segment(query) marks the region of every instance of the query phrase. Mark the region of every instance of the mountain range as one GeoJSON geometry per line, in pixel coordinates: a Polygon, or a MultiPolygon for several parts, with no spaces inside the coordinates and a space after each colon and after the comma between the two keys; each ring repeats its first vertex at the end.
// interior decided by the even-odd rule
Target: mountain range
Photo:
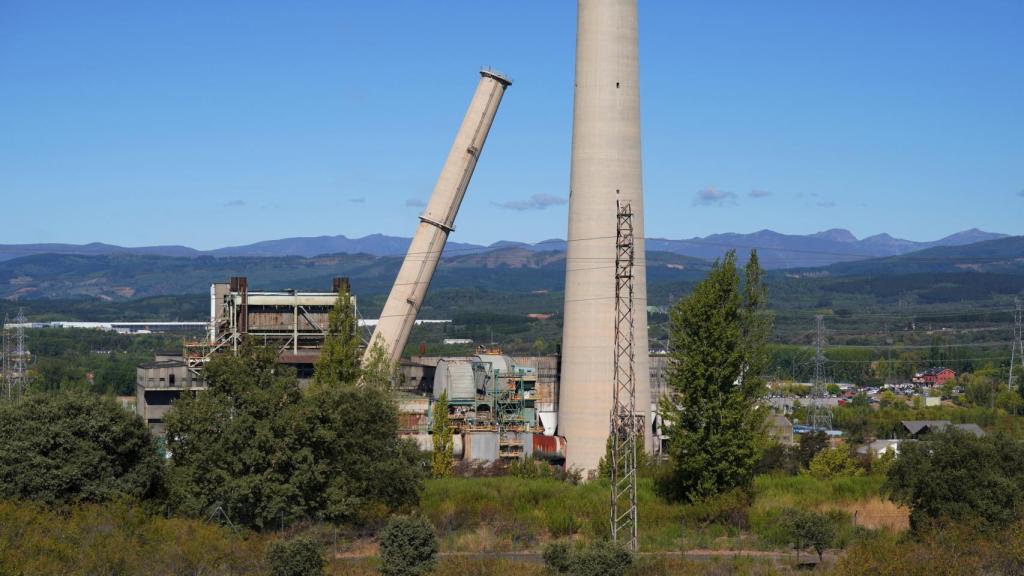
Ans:
{"type": "MultiPolygon", "coordinates": [[[[1002,238],[1008,235],[969,229],[934,241],[920,242],[896,238],[888,234],[881,234],[859,239],[846,229],[832,229],[808,235],[782,234],[768,229],[748,234],[726,233],[678,240],[650,237],[646,241],[647,250],[709,260],[718,258],[731,248],[742,254],[756,247],[763,266],[769,269],[781,269],[826,266],[837,263],[900,255],[935,247],[965,245],[1002,238]]],[[[288,238],[257,242],[252,244],[219,248],[205,251],[178,245],[135,247],[125,247],[101,243],[77,244],[14,244],[0,245],[0,261],[42,254],[89,256],[131,255],[194,258],[208,256],[219,258],[258,257],[299,257],[310,258],[331,254],[364,254],[377,257],[395,257],[404,255],[410,243],[410,238],[374,234],[358,238],[349,238],[344,235],[288,238]]],[[[444,254],[446,258],[514,249],[530,252],[564,252],[568,242],[559,238],[534,243],[500,241],[489,245],[455,242],[448,242],[444,254]]]]}
{"type": "MultiPolygon", "coordinates": [[[[224,281],[231,276],[248,276],[254,290],[327,290],[333,277],[348,276],[359,296],[387,294],[402,262],[401,256],[374,256],[366,253],[305,256],[172,256],[124,253],[102,254],[45,254],[18,257],[0,263],[0,298],[19,300],[66,298],[96,298],[108,300],[205,293],[212,282],[224,281]]],[[[950,284],[970,285],[970,293],[1019,293],[1024,283],[1024,236],[1014,236],[956,246],[939,246],[912,253],[809,267],[770,271],[771,280],[787,286],[778,296],[826,282],[857,292],[866,277],[894,289],[897,276],[917,288],[958,295],[948,289],[950,284]]],[[[467,254],[452,254],[440,264],[430,290],[471,290],[525,294],[563,291],[567,256],[563,250],[537,251],[535,245],[528,247],[511,245],[467,254]]],[[[656,295],[659,286],[676,294],[706,275],[712,263],[700,258],[650,249],[646,251],[647,282],[656,295]]]]}

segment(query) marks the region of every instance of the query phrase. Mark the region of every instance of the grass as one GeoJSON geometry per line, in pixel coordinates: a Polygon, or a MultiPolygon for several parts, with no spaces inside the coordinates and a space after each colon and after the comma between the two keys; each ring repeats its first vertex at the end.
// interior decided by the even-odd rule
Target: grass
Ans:
{"type": "MultiPolygon", "coordinates": [[[[683,549],[777,549],[782,545],[778,527],[781,510],[788,508],[832,510],[841,521],[840,542],[855,541],[865,528],[901,528],[905,513],[878,497],[883,478],[868,476],[823,480],[807,476],[758,476],[754,482],[752,503],[740,492],[729,493],[708,501],[694,504],[669,503],[656,495],[652,479],[641,478],[638,490],[640,547],[646,551],[677,551],[683,549]],[[860,528],[853,527],[853,512],[857,512],[860,528]]],[[[608,530],[608,482],[600,480],[578,486],[552,479],[529,479],[507,476],[484,478],[446,478],[427,481],[419,509],[436,525],[443,551],[457,552],[502,551],[538,551],[547,542],[563,539],[582,541],[605,538],[608,530]]]]}

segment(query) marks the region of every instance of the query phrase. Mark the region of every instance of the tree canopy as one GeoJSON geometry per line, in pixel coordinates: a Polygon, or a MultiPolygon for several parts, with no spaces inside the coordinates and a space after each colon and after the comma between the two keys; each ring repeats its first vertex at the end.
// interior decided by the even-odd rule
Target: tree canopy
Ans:
{"type": "Polygon", "coordinates": [[[892,463],[883,489],[893,501],[909,507],[912,528],[919,529],[936,520],[978,521],[991,526],[1002,526],[1022,517],[1024,506],[1024,442],[999,434],[979,438],[957,430],[932,434],[927,441],[903,443],[898,458],[892,463]]]}
{"type": "Polygon", "coordinates": [[[171,500],[183,513],[200,514],[219,504],[233,520],[260,530],[308,518],[332,521],[352,521],[415,504],[426,469],[422,455],[416,446],[397,437],[397,412],[387,392],[374,387],[316,385],[303,393],[293,372],[275,364],[275,351],[252,346],[242,349],[238,356],[223,356],[212,360],[205,370],[209,389],[192,398],[178,400],[167,415],[168,447],[172,455],[168,484],[171,500]]]}
{"type": "Polygon", "coordinates": [[[32,395],[19,401],[0,403],[0,498],[34,500],[50,504],[105,501],[121,497],[141,498],[151,495],[158,486],[162,465],[153,441],[143,421],[111,399],[83,393],[32,395]]]}
{"type": "Polygon", "coordinates": [[[767,365],[767,340],[772,321],[766,310],[767,295],[756,253],[752,253],[746,268],[742,290],[734,252],[730,251],[724,259],[715,263],[707,278],[697,285],[691,295],[677,303],[670,311],[668,382],[672,393],[663,403],[662,410],[670,424],[668,449],[673,470],[661,483],[664,493],[678,499],[697,500],[750,482],[764,441],[764,412],[755,405],[764,393],[763,373],[767,365]]]}
{"type": "Polygon", "coordinates": [[[340,384],[353,384],[359,381],[361,369],[361,342],[358,335],[358,324],[352,299],[347,288],[343,286],[339,292],[333,308],[329,313],[327,334],[315,367],[315,378],[318,383],[327,385],[340,384]]]}

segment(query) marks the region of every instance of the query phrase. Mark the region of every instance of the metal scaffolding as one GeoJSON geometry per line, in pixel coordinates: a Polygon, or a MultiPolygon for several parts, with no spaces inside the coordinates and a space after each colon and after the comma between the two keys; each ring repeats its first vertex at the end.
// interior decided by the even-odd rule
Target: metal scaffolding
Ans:
{"type": "Polygon", "coordinates": [[[1022,374],[1021,377],[1024,378],[1024,306],[1019,298],[1015,298],[1014,325],[1014,335],[1011,347],[1011,355],[1008,379],[1008,387],[1013,390],[1015,365],[1019,359],[1022,374]]]}
{"type": "Polygon", "coordinates": [[[611,509],[610,516],[612,541],[626,541],[630,550],[637,551],[637,440],[643,429],[643,417],[636,412],[636,395],[633,293],[634,242],[632,213],[630,203],[617,201],[616,267],[615,272],[615,331],[613,400],[611,414],[611,509]]]}
{"type": "Polygon", "coordinates": [[[815,341],[816,345],[814,375],[811,393],[810,404],[807,409],[808,415],[808,423],[814,431],[826,431],[832,429],[832,417],[831,410],[825,403],[828,396],[824,376],[825,357],[823,352],[824,344],[824,327],[822,314],[815,317],[816,323],[816,332],[815,341]]]}
{"type": "Polygon", "coordinates": [[[29,354],[26,344],[24,326],[27,322],[22,309],[14,319],[12,328],[12,321],[5,317],[3,329],[3,362],[2,373],[4,398],[11,400],[21,397],[26,391],[28,378],[27,377],[29,354]]]}

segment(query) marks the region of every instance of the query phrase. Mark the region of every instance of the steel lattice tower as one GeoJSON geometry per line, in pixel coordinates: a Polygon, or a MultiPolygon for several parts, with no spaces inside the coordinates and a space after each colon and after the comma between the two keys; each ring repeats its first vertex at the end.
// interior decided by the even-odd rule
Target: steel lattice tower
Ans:
{"type": "Polygon", "coordinates": [[[814,376],[811,394],[811,403],[808,409],[808,423],[814,431],[832,429],[831,411],[824,403],[827,396],[824,378],[824,371],[825,357],[823,352],[824,344],[824,324],[822,315],[815,316],[816,328],[815,347],[816,345],[814,376]]]}
{"type": "Polygon", "coordinates": [[[1019,358],[1021,369],[1021,377],[1024,377],[1024,306],[1019,298],[1015,298],[1014,327],[1014,335],[1011,347],[1011,355],[1008,382],[1008,387],[1013,390],[1015,364],[1019,358]]]}
{"type": "Polygon", "coordinates": [[[637,442],[643,432],[643,417],[636,412],[635,343],[634,328],[634,236],[631,206],[629,202],[617,203],[616,265],[615,270],[615,330],[613,398],[611,416],[611,460],[610,464],[611,490],[611,535],[613,541],[626,541],[630,550],[637,551],[637,442]]]}
{"type": "Polygon", "coordinates": [[[10,327],[11,321],[5,317],[3,332],[3,375],[5,396],[9,399],[14,399],[20,397],[26,389],[28,354],[24,329],[24,325],[27,321],[24,315],[23,310],[19,309],[19,314],[13,319],[14,327],[10,327]]]}
{"type": "Polygon", "coordinates": [[[2,330],[2,358],[2,372],[0,372],[0,379],[3,385],[3,396],[8,399],[11,397],[10,378],[10,343],[10,318],[5,314],[2,330]]]}

